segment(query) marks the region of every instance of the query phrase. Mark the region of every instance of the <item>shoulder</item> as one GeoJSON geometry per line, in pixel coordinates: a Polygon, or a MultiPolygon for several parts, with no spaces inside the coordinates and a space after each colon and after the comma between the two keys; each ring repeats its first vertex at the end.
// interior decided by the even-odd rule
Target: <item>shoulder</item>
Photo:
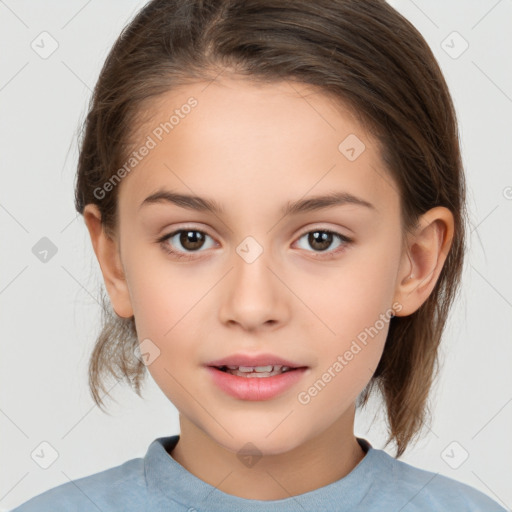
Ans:
{"type": "Polygon", "coordinates": [[[127,512],[131,510],[144,510],[143,505],[146,501],[146,489],[144,473],[144,458],[135,458],[115,467],[56,486],[30,499],[10,512],[60,512],[69,511],[84,512],[101,510],[103,512],[122,510],[127,512]]]}
{"type": "Polygon", "coordinates": [[[377,472],[377,478],[382,486],[380,491],[387,490],[383,493],[394,507],[399,503],[402,508],[398,507],[402,512],[413,512],[427,510],[467,512],[507,512],[504,508],[484,493],[468,485],[446,476],[418,468],[402,461],[397,460],[382,450],[378,450],[378,463],[385,471],[377,472]]]}

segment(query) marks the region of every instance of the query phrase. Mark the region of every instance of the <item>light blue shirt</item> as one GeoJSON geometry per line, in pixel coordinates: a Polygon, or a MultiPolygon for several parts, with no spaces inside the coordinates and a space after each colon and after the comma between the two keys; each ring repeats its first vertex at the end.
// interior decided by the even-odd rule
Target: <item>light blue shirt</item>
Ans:
{"type": "Polygon", "coordinates": [[[272,512],[415,512],[419,511],[440,512],[508,512],[503,507],[483,493],[472,487],[436,473],[425,471],[398,460],[382,450],[373,448],[366,439],[356,438],[367,454],[349,474],[337,481],[312,491],[284,499],[267,501],[245,499],[224,493],[193,475],[169,455],[179,439],[179,435],[156,438],[150,445],[144,458],[135,458],[115,467],[57,486],[34,497],[10,512],[144,512],[162,511],[177,512],[241,512],[245,511],[272,512]]]}

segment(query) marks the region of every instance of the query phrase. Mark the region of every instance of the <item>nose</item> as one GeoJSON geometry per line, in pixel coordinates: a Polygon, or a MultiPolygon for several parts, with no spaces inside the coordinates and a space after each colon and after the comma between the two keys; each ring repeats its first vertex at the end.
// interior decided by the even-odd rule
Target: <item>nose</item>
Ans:
{"type": "Polygon", "coordinates": [[[248,331],[253,331],[261,329],[275,328],[288,320],[289,311],[287,298],[290,292],[272,267],[273,265],[264,250],[256,259],[245,258],[236,253],[233,262],[233,267],[223,281],[219,291],[219,299],[220,303],[219,312],[220,321],[225,325],[235,324],[248,331]]]}

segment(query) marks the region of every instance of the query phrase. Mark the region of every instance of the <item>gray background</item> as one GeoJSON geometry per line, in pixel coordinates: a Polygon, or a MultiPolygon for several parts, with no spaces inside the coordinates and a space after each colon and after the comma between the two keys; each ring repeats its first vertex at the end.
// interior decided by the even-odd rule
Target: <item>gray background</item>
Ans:
{"type": "MultiPolygon", "coordinates": [[[[0,253],[0,310],[1,316],[0,403],[1,453],[0,510],[7,510],[50,487],[118,465],[131,458],[143,456],[153,438],[179,433],[177,411],[148,376],[143,401],[122,384],[113,386],[109,417],[94,406],[87,387],[87,364],[99,323],[98,287],[101,275],[82,219],[73,208],[73,184],[77,155],[76,131],[84,117],[89,96],[107,52],[127,20],[145,3],[133,0],[5,1],[0,1],[0,159],[1,165],[0,212],[2,249],[0,253]],[[57,247],[57,252],[44,263],[33,254],[33,247],[45,236],[57,247]],[[33,451],[52,453],[42,442],[49,443],[59,456],[46,470],[31,458],[33,451]],[[51,50],[52,39],[42,33],[46,30],[59,45],[53,54],[43,59],[30,45],[40,44],[39,52],[51,50]]],[[[461,295],[454,309],[443,341],[441,374],[431,396],[432,421],[423,439],[410,448],[401,459],[409,464],[446,475],[481,490],[509,509],[512,505],[511,471],[512,381],[511,363],[512,293],[512,170],[510,117],[512,113],[512,0],[451,1],[395,0],[390,2],[418,28],[431,46],[443,70],[452,93],[459,119],[471,217],[470,251],[466,265],[461,295]]],[[[383,416],[370,411],[356,417],[356,434],[369,439],[379,449],[385,439],[383,416]]]]}

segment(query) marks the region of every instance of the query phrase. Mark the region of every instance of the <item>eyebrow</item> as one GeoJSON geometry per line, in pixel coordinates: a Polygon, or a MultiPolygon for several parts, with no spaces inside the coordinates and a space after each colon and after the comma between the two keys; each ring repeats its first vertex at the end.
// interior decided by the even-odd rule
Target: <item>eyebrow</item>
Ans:
{"type": "MultiPolygon", "coordinates": [[[[347,205],[356,205],[365,207],[377,211],[374,205],[347,192],[333,192],[325,195],[320,195],[294,201],[290,201],[283,206],[281,210],[283,216],[315,211],[334,206],[347,205]]],[[[145,198],[138,208],[141,209],[144,205],[167,203],[176,205],[180,207],[192,210],[210,212],[216,214],[224,214],[224,208],[219,203],[212,199],[179,193],[167,190],[159,190],[145,198]]]]}

